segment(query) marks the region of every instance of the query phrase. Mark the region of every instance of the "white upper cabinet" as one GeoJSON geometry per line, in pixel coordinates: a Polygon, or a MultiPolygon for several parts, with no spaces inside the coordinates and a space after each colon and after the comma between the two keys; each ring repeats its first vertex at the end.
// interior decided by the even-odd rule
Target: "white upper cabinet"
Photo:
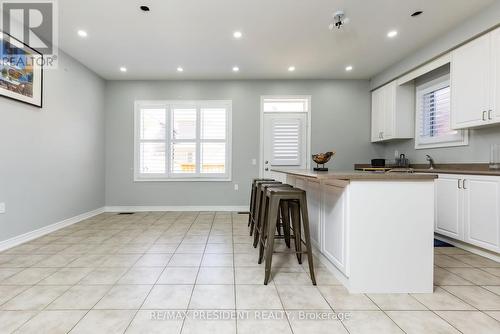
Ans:
{"type": "Polygon", "coordinates": [[[397,139],[408,139],[414,137],[414,87],[412,83],[402,85],[398,85],[396,81],[390,83],[377,89],[372,92],[372,118],[371,141],[376,142],[397,139]]]}
{"type": "Polygon", "coordinates": [[[491,33],[491,37],[492,49],[491,47],[492,71],[491,73],[492,77],[492,93],[493,95],[491,99],[492,103],[492,118],[495,123],[500,123],[500,28],[491,33]]]}
{"type": "Polygon", "coordinates": [[[458,48],[452,52],[451,65],[451,120],[453,129],[460,129],[484,126],[494,124],[500,122],[500,112],[496,110],[495,105],[499,99],[500,89],[498,85],[500,78],[498,66],[500,55],[500,28],[474,40],[458,48]]]}

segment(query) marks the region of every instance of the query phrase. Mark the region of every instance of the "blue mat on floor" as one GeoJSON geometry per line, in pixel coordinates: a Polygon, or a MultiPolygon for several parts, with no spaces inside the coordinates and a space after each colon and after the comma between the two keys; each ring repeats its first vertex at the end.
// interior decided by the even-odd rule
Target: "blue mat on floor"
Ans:
{"type": "Polygon", "coordinates": [[[435,239],[434,240],[434,247],[454,247],[454,246],[448,243],[435,239]]]}

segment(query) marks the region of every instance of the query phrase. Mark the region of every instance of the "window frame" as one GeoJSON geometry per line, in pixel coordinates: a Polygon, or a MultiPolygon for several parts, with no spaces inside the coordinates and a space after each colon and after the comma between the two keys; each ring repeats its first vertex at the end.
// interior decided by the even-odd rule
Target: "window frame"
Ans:
{"type": "MultiPolygon", "coordinates": [[[[422,111],[422,100],[424,95],[429,93],[446,87],[450,87],[450,97],[452,93],[451,90],[450,74],[446,74],[428,82],[415,86],[415,149],[419,150],[423,149],[442,148],[450,147],[467,146],[469,143],[469,139],[468,130],[457,130],[460,138],[455,139],[451,139],[448,137],[444,137],[431,142],[425,142],[421,140],[421,124],[423,116],[422,111]]],[[[450,112],[451,110],[451,103],[450,105],[450,112]]],[[[450,121],[450,127],[451,125],[451,119],[450,121]]]]}
{"type": "Polygon", "coordinates": [[[232,179],[232,100],[136,100],[134,103],[134,182],[141,182],[150,181],[159,182],[183,181],[222,182],[230,182],[232,179]],[[226,110],[226,139],[201,139],[201,109],[208,108],[217,108],[224,107],[226,110]],[[140,144],[144,142],[156,142],[165,143],[165,173],[140,173],[140,144]],[[165,109],[165,139],[156,139],[152,140],[140,138],[141,109],[148,108],[161,108],[165,109]],[[201,173],[201,144],[211,142],[226,143],[225,167],[226,173],[201,173]],[[171,151],[173,142],[178,143],[196,143],[196,173],[172,173],[172,156],[171,151]],[[196,139],[173,139],[172,135],[173,123],[173,108],[196,108],[196,139]]]}

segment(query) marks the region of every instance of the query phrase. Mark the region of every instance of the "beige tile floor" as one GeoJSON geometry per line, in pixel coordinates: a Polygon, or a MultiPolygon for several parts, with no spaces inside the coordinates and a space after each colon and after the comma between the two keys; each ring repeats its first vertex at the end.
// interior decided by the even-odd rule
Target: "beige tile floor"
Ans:
{"type": "Polygon", "coordinates": [[[273,279],[267,287],[263,285],[263,266],[256,263],[257,254],[248,235],[247,216],[221,212],[154,212],[129,215],[103,214],[0,253],[0,333],[213,333],[433,333],[500,333],[500,264],[456,248],[435,248],[435,290],[433,294],[350,294],[319,262],[315,263],[318,286],[312,286],[305,265],[299,265],[293,255],[277,254],[273,257],[273,279]]]}

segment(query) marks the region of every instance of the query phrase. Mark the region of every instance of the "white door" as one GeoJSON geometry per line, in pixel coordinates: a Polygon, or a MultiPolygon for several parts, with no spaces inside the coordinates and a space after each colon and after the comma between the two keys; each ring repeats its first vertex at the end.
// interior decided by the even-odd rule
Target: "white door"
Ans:
{"type": "Polygon", "coordinates": [[[453,51],[451,65],[451,108],[452,128],[457,129],[485,125],[487,118],[487,113],[489,109],[490,71],[490,35],[487,34],[453,51]]]}
{"type": "Polygon", "coordinates": [[[459,240],[464,240],[463,225],[463,199],[464,193],[462,188],[462,180],[459,176],[455,177],[441,176],[435,181],[435,199],[436,203],[435,216],[435,232],[459,240]]]}
{"type": "Polygon", "coordinates": [[[498,252],[500,248],[500,181],[477,177],[470,177],[465,181],[464,188],[466,189],[465,208],[465,241],[476,245],[482,247],[498,252]]]}
{"type": "Polygon", "coordinates": [[[263,149],[262,176],[266,178],[272,178],[277,180],[284,181],[285,174],[281,173],[272,172],[272,168],[287,169],[306,169],[308,160],[307,153],[308,141],[307,128],[307,113],[279,113],[264,113],[263,126],[263,149]]]}

